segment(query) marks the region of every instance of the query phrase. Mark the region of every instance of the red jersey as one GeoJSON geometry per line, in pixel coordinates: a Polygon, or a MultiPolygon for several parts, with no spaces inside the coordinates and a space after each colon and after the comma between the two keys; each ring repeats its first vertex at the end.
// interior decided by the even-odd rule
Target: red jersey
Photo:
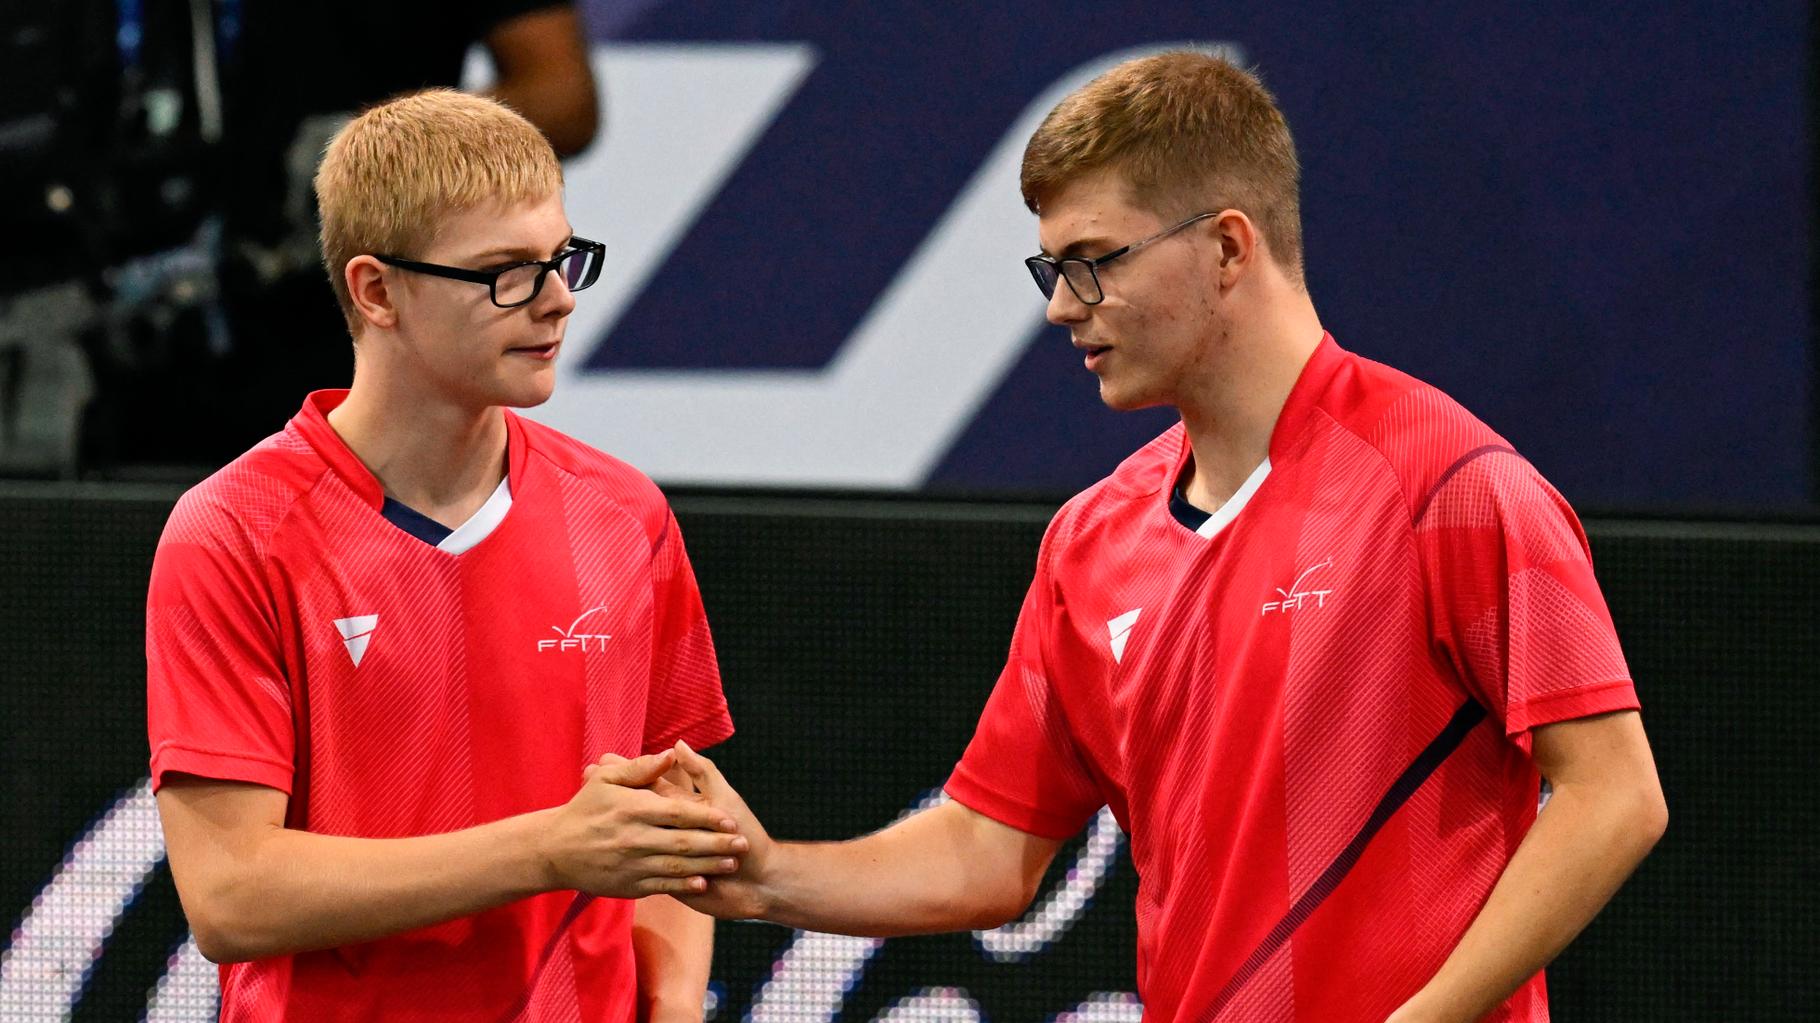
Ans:
{"type": "MultiPolygon", "coordinates": [[[[563,803],[579,789],[582,769],[608,751],[630,758],[683,740],[705,747],[732,733],[703,607],[675,520],[659,490],[635,469],[538,424],[507,413],[509,510],[485,538],[458,555],[416,538],[380,516],[384,491],[324,418],[346,392],[318,392],[287,427],[187,493],[174,508],[157,550],[149,592],[147,631],[149,730],[155,787],[172,771],[270,786],[290,794],[287,826],[326,834],[386,838],[448,832],[563,803]]],[[[222,967],[223,1021],[508,1019],[634,1020],[636,1001],[630,902],[552,892],[435,926],[357,945],[222,967]]]]}
{"type": "MultiPolygon", "coordinates": [[[[1266,463],[1198,532],[1175,519],[1168,503],[1191,450],[1177,425],[1059,511],[1046,534],[1006,667],[947,790],[957,801],[1030,834],[1066,838],[1108,804],[1129,836],[1138,876],[1138,978],[1147,1020],[1380,1023],[1434,974],[1477,914],[1536,815],[1539,780],[1527,750],[1535,726],[1639,706],[1576,518],[1560,496],[1498,436],[1434,388],[1342,350],[1327,337],[1305,366],[1273,430],[1266,463]]],[[[1540,973],[1486,1019],[1540,1022],[1549,1017],[1540,973]]]]}

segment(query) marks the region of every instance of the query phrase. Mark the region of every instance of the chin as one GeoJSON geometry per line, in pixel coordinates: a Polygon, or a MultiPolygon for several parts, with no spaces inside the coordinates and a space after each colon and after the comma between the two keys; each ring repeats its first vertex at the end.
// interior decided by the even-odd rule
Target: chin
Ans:
{"type": "Polygon", "coordinates": [[[544,404],[552,397],[555,384],[554,373],[550,372],[530,380],[514,381],[499,388],[490,404],[513,408],[531,408],[544,404]]]}
{"type": "Polygon", "coordinates": [[[1109,408],[1115,411],[1125,412],[1134,411],[1157,406],[1164,403],[1155,397],[1133,389],[1119,387],[1102,380],[1099,391],[1102,402],[1109,408]]]}

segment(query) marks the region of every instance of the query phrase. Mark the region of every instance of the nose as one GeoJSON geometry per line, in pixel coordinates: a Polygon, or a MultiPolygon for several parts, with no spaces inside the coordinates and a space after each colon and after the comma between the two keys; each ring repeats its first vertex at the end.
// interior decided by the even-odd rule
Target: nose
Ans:
{"type": "Polygon", "coordinates": [[[547,272],[547,277],[535,303],[537,315],[541,318],[562,318],[572,313],[576,305],[576,300],[562,273],[552,268],[547,272]]]}
{"type": "Polygon", "coordinates": [[[1046,308],[1046,318],[1050,323],[1061,326],[1066,326],[1084,321],[1090,314],[1090,307],[1081,301],[1065,278],[1058,278],[1046,308]]]}

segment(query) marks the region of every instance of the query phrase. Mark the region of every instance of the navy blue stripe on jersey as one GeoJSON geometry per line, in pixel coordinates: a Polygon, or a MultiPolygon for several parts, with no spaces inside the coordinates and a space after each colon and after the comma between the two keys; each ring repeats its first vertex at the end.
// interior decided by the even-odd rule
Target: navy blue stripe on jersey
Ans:
{"type": "Polygon", "coordinates": [[[438,545],[453,533],[452,529],[387,496],[384,500],[381,511],[384,518],[407,533],[432,546],[438,545]]]}
{"type": "Polygon", "coordinates": [[[1485,455],[1494,453],[1517,454],[1513,448],[1502,444],[1488,444],[1473,449],[1464,454],[1440,475],[1424,496],[1412,520],[1415,524],[1419,525],[1434,498],[1445,484],[1456,474],[1473,461],[1485,455]]]}
{"type": "Polygon", "coordinates": [[[1356,835],[1264,938],[1211,1003],[1205,1018],[1214,1019],[1338,886],[1360,858],[1369,842],[1390,818],[1462,743],[1469,732],[1488,716],[1484,708],[1470,697],[1456,712],[1444,728],[1392,784],[1356,835]]]}
{"type": "Polygon", "coordinates": [[[1197,531],[1211,518],[1212,513],[1201,510],[1187,501],[1182,487],[1178,486],[1172,492],[1169,504],[1170,513],[1177,521],[1191,531],[1197,531]]]}

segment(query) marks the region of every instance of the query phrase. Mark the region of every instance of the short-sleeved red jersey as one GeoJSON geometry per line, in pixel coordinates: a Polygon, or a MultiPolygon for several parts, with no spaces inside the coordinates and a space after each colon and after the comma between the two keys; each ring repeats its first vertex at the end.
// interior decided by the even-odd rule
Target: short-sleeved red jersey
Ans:
{"type": "MultiPolygon", "coordinates": [[[[685,740],[704,747],[732,733],[709,631],[679,530],[659,490],[635,469],[540,425],[507,413],[509,511],[485,539],[456,555],[411,536],[381,516],[384,491],[324,418],[346,392],[318,392],[285,428],[186,494],[174,508],[157,550],[149,593],[147,631],[149,730],[155,786],[171,772],[258,783],[289,793],[287,826],[326,834],[381,838],[448,832],[563,803],[580,787],[582,769],[607,751],[631,757],[685,740]]],[[[353,946],[228,966],[221,969],[223,1021],[507,1019],[633,1020],[636,1006],[630,902],[553,892],[451,922],[353,946]]]]}
{"type": "MultiPolygon", "coordinates": [[[[1557,493],[1498,436],[1434,388],[1340,349],[1329,336],[1308,361],[1279,417],[1266,461],[1221,512],[1193,531],[1172,516],[1168,502],[1191,450],[1177,425],[1060,510],[1046,534],[1004,672],[947,789],[956,800],[1025,832],[1065,838],[1107,804],[1128,833],[1138,874],[1139,986],[1148,1020],[1378,1023],[1433,975],[1476,915],[1536,815],[1539,780],[1527,751],[1533,727],[1638,705],[1577,519],[1557,493]]],[[[1548,1019],[1540,974],[1487,1018],[1531,1023],[1548,1019]]]]}

